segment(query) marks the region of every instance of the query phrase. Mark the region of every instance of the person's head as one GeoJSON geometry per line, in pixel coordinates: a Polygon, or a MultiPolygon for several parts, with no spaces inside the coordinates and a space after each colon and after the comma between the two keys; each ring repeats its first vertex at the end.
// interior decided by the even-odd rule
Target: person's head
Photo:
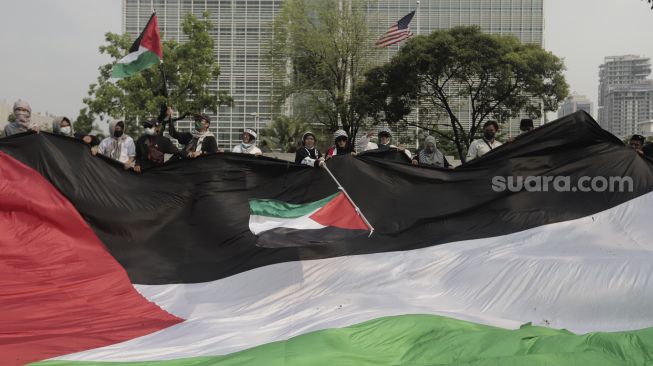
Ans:
{"type": "Polygon", "coordinates": [[[528,132],[534,129],[533,119],[521,119],[520,124],[520,131],[523,133],[528,132]]]}
{"type": "Polygon", "coordinates": [[[425,152],[430,153],[428,154],[435,152],[436,148],[436,141],[435,137],[431,136],[427,136],[424,141],[424,146],[425,152]]]}
{"type": "Polygon", "coordinates": [[[629,144],[633,149],[640,150],[642,149],[645,143],[645,137],[641,135],[636,134],[631,137],[629,144]]]}
{"type": "Polygon", "coordinates": [[[334,134],[334,143],[337,149],[343,149],[347,146],[348,138],[346,131],[342,130],[337,130],[334,134]]]}
{"type": "Polygon", "coordinates": [[[111,135],[112,136],[116,138],[119,138],[123,136],[125,128],[125,125],[123,121],[112,121],[109,127],[111,135]]]}
{"type": "Polygon", "coordinates": [[[155,135],[159,133],[160,126],[160,122],[157,120],[154,119],[146,121],[143,124],[144,129],[144,133],[149,136],[151,136],[155,135]]]}
{"type": "Polygon", "coordinates": [[[53,121],[52,125],[52,129],[53,133],[68,136],[72,136],[72,126],[70,121],[67,117],[63,116],[59,116],[61,117],[56,117],[53,121]]]}
{"type": "Polygon", "coordinates": [[[31,114],[31,107],[28,102],[20,99],[14,103],[13,108],[13,113],[16,119],[16,122],[21,123],[26,123],[30,122],[31,114]]]}
{"type": "Polygon", "coordinates": [[[256,140],[257,136],[257,134],[256,130],[248,128],[245,128],[242,134],[242,142],[246,144],[248,144],[252,143],[256,140]]]}
{"type": "Polygon", "coordinates": [[[315,146],[316,139],[314,134],[311,132],[307,132],[303,135],[302,140],[302,142],[305,147],[311,148],[315,146]]]}
{"type": "Polygon", "coordinates": [[[210,119],[208,115],[204,114],[198,114],[194,116],[195,125],[195,129],[199,132],[203,132],[208,130],[210,123],[210,119]]]}
{"type": "Polygon", "coordinates": [[[391,131],[387,128],[384,127],[379,130],[378,135],[379,140],[379,144],[384,145],[390,144],[390,140],[392,136],[391,131]]]}
{"type": "Polygon", "coordinates": [[[499,129],[498,123],[496,121],[490,120],[486,122],[485,123],[483,127],[484,138],[488,140],[492,140],[496,137],[495,136],[499,129]]]}

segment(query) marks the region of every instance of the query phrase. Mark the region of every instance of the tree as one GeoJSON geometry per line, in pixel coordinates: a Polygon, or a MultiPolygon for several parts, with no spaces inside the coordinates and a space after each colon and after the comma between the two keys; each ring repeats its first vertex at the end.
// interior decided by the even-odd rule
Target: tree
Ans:
{"type": "Polygon", "coordinates": [[[350,139],[354,139],[359,127],[365,120],[365,116],[355,109],[352,96],[352,89],[363,80],[364,74],[371,66],[370,61],[374,58],[375,50],[370,40],[362,3],[358,0],[289,0],[283,2],[280,13],[274,20],[270,55],[270,62],[275,83],[275,94],[280,97],[275,102],[277,112],[286,102],[293,105],[294,115],[304,119],[311,124],[323,124],[331,132],[341,128],[348,132],[350,139]]]}
{"type": "Polygon", "coordinates": [[[492,118],[502,122],[515,117],[524,111],[534,118],[540,117],[543,112],[556,111],[560,102],[568,95],[568,86],[562,73],[564,69],[563,61],[538,45],[521,43],[516,37],[482,33],[477,26],[465,26],[434,32],[430,35],[414,37],[388,63],[370,70],[366,75],[366,81],[355,90],[362,108],[366,108],[368,115],[376,120],[385,120],[391,124],[413,125],[433,132],[454,143],[460,157],[464,158],[464,151],[481,132],[483,123],[492,118]],[[420,101],[420,124],[407,118],[420,101]],[[472,119],[467,129],[461,121],[462,117],[472,119]],[[450,130],[452,135],[443,133],[444,128],[450,130]]]}
{"type": "Polygon", "coordinates": [[[14,113],[10,113],[7,118],[7,122],[8,122],[12,123],[16,121],[16,117],[15,117],[14,113]]]}
{"type": "Polygon", "coordinates": [[[262,135],[260,139],[261,148],[265,151],[276,150],[286,153],[294,153],[301,142],[301,137],[309,128],[307,124],[300,119],[284,116],[277,116],[269,127],[262,131],[262,135]]]}
{"type": "Polygon", "coordinates": [[[219,105],[232,103],[232,99],[224,91],[211,91],[208,86],[217,79],[220,72],[214,56],[214,43],[209,33],[211,25],[206,12],[201,20],[189,13],[184,18],[182,24],[183,34],[189,39],[181,44],[171,39],[163,42],[163,62],[128,78],[120,79],[114,83],[110,80],[111,70],[114,64],[126,54],[132,43],[131,36],[106,33],[105,38],[107,44],[100,47],[100,53],[109,55],[113,59],[111,63],[101,66],[98,82],[89,86],[89,96],[83,100],[89,109],[83,114],[93,119],[97,116],[102,120],[109,116],[125,120],[129,129],[139,128],[137,122],[152,118],[163,118],[166,106],[173,106],[183,118],[190,114],[206,110],[215,111],[219,105]]]}
{"type": "Polygon", "coordinates": [[[82,108],[77,118],[73,123],[74,129],[76,133],[90,134],[93,129],[93,125],[94,119],[90,116],[88,112],[88,108],[82,108]]]}

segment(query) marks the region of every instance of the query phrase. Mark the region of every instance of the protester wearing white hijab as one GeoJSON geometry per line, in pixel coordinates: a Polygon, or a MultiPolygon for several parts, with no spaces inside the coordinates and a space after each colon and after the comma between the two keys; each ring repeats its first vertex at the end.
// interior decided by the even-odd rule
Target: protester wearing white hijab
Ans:
{"type": "Polygon", "coordinates": [[[111,136],[104,139],[99,145],[98,152],[101,154],[123,163],[125,168],[128,169],[132,167],[135,159],[136,151],[134,140],[129,136],[124,133],[125,127],[125,123],[122,121],[111,121],[109,127],[111,136]]]}
{"type": "Polygon", "coordinates": [[[28,102],[20,99],[14,103],[13,108],[13,113],[15,117],[15,121],[8,124],[4,129],[4,135],[9,136],[25,132],[32,130],[38,133],[39,129],[38,126],[32,123],[31,119],[31,115],[32,109],[28,102]]]}
{"type": "Polygon", "coordinates": [[[434,167],[448,168],[451,166],[446,159],[442,152],[437,149],[437,145],[435,137],[431,136],[427,136],[424,141],[424,146],[416,155],[413,159],[413,164],[418,165],[422,165],[434,167]]]}
{"type": "Polygon", "coordinates": [[[74,131],[70,119],[64,116],[55,117],[52,123],[52,130],[54,134],[62,135],[70,137],[74,137],[74,131]]]}

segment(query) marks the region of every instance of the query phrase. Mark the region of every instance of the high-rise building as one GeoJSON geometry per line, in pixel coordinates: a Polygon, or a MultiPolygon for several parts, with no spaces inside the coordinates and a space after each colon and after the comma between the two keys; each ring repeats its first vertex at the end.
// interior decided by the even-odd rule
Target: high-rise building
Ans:
{"type": "MultiPolygon", "coordinates": [[[[184,40],[180,25],[185,13],[191,13],[200,16],[207,10],[213,27],[212,35],[216,43],[215,56],[221,68],[221,77],[209,87],[226,91],[235,99],[234,107],[221,107],[216,111],[208,111],[218,122],[218,143],[222,148],[234,145],[239,139],[243,126],[253,126],[258,120],[262,126],[271,119],[272,87],[272,77],[264,59],[271,36],[271,24],[281,5],[282,0],[123,0],[123,30],[135,36],[140,32],[151,14],[152,6],[157,10],[160,30],[164,39],[184,40]]],[[[427,34],[434,30],[445,29],[460,25],[479,25],[483,31],[504,35],[511,34],[517,36],[522,42],[542,45],[544,25],[543,0],[422,0],[418,11],[410,26],[414,34],[427,34]]],[[[389,26],[417,7],[417,1],[370,0],[366,10],[371,36],[375,38],[383,34],[389,26]]],[[[382,52],[381,60],[388,60],[402,44],[389,47],[382,52]]],[[[513,135],[518,133],[518,119],[509,124],[508,133],[513,135]]],[[[464,117],[466,107],[462,104],[458,114],[464,117]]],[[[180,127],[190,128],[190,122],[181,122],[180,127]]]]}
{"type": "MultiPolygon", "coordinates": [[[[544,22],[543,0],[490,0],[486,1],[474,0],[424,0],[420,1],[372,0],[368,3],[367,15],[370,33],[377,37],[383,34],[389,26],[411,11],[418,9],[416,14],[410,25],[412,32],[419,35],[425,35],[437,30],[445,30],[457,26],[478,25],[483,32],[504,35],[514,35],[524,43],[535,44],[543,46],[544,22]]],[[[457,115],[464,126],[468,127],[471,122],[471,111],[467,103],[457,103],[457,115]]],[[[507,122],[502,128],[505,135],[514,136],[519,134],[519,120],[528,116],[524,115],[507,122]]],[[[389,47],[383,51],[380,59],[387,61],[396,53],[403,43],[389,47]]],[[[537,126],[545,121],[542,117],[539,121],[535,121],[537,126]]]]}
{"type": "MultiPolygon", "coordinates": [[[[272,80],[271,73],[265,62],[267,47],[272,35],[271,24],[281,5],[281,0],[123,0],[123,31],[135,36],[139,34],[151,15],[152,6],[156,9],[160,31],[163,39],[172,39],[183,42],[184,38],[181,25],[185,14],[191,13],[200,18],[206,10],[213,27],[211,34],[215,42],[215,57],[220,66],[221,74],[217,81],[209,85],[212,90],[219,88],[234,98],[234,107],[222,106],[216,111],[204,111],[214,119],[210,129],[217,134],[219,148],[229,148],[239,142],[243,127],[258,127],[271,119],[271,101],[272,80]]],[[[179,128],[191,129],[191,121],[179,121],[179,128]]]]}
{"type": "Polygon", "coordinates": [[[616,56],[606,57],[603,64],[599,66],[599,95],[598,106],[599,110],[598,117],[600,125],[605,129],[622,138],[639,132],[639,123],[653,118],[653,81],[648,79],[651,72],[650,58],[632,55],[623,56],[616,56]]]}
{"type": "Polygon", "coordinates": [[[591,115],[593,111],[592,104],[593,104],[586,96],[576,94],[572,94],[563,102],[558,111],[558,119],[565,116],[576,112],[582,110],[586,112],[591,115]]]}

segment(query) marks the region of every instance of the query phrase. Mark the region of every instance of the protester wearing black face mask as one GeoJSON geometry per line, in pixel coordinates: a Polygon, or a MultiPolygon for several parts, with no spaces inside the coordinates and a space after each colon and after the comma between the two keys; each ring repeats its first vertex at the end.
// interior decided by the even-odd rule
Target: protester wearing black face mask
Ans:
{"type": "Polygon", "coordinates": [[[101,154],[123,163],[125,169],[130,169],[133,165],[136,154],[134,140],[129,136],[124,133],[126,125],[123,121],[110,121],[109,129],[111,136],[104,139],[100,144],[97,151],[101,154]]]}
{"type": "Polygon", "coordinates": [[[163,165],[165,160],[165,154],[179,154],[179,149],[173,145],[170,139],[159,134],[161,125],[157,120],[150,120],[143,123],[144,130],[145,134],[136,141],[136,155],[134,171],[139,173],[150,168],[163,165]]]}
{"type": "Polygon", "coordinates": [[[483,130],[483,138],[475,140],[471,143],[466,158],[467,163],[484,155],[490,151],[502,145],[502,143],[496,140],[495,136],[498,131],[499,127],[497,122],[492,120],[485,122],[483,130]]]}
{"type": "MultiPolygon", "coordinates": [[[[177,139],[179,143],[185,145],[181,153],[182,157],[195,158],[203,155],[220,152],[219,151],[216,138],[214,134],[209,131],[210,119],[208,115],[204,114],[196,114],[194,117],[194,128],[189,132],[181,132],[177,131],[172,120],[169,123],[169,133],[172,138],[177,139]]],[[[172,111],[169,111],[169,117],[172,111]]]]}

